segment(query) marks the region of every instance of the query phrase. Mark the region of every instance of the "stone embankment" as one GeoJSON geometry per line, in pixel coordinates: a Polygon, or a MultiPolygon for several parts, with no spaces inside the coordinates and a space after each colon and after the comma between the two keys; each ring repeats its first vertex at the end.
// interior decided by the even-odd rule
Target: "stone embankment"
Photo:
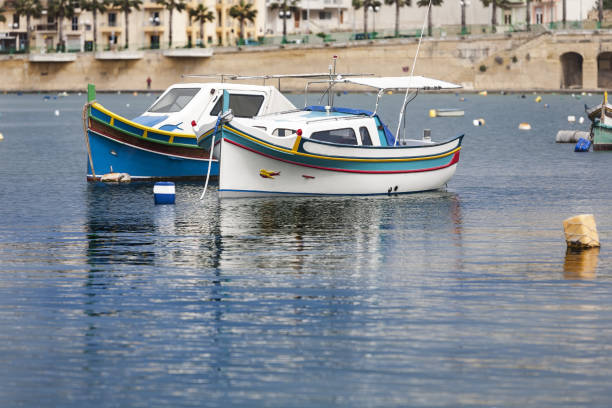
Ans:
{"type": "MultiPolygon", "coordinates": [[[[371,73],[381,76],[396,76],[409,75],[417,48],[418,39],[390,39],[386,40],[337,43],[325,45],[288,45],[284,47],[249,47],[226,49],[215,49],[213,53],[191,56],[187,53],[171,53],[160,51],[137,52],[131,58],[121,55],[84,53],[52,62],[45,58],[23,55],[5,56],[0,58],[0,91],[84,91],[88,83],[94,83],[100,91],[137,90],[146,89],[146,78],[151,77],[153,89],[161,90],[176,82],[198,81],[198,79],[181,77],[190,74],[212,74],[223,73],[254,75],[327,72],[332,56],[338,55],[338,72],[371,73]]],[[[552,91],[569,88],[593,90],[608,86],[605,80],[612,77],[612,42],[612,31],[570,31],[564,32],[532,34],[520,33],[440,39],[423,38],[414,74],[432,77],[462,84],[465,90],[501,90],[516,91],[533,90],[552,91]],[[598,64],[598,59],[606,59],[606,64],[598,64]]],[[[281,84],[283,90],[303,91],[304,81],[286,79],[281,84]]]]}

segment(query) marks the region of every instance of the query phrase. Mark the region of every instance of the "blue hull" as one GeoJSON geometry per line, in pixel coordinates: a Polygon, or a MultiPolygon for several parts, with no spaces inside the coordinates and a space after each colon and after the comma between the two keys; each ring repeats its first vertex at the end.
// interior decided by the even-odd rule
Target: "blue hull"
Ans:
{"type": "MultiPolygon", "coordinates": [[[[206,177],[209,163],[208,159],[194,159],[182,157],[151,151],[131,145],[119,142],[103,136],[91,130],[88,130],[89,142],[96,178],[100,178],[104,174],[112,172],[127,173],[133,178],[138,179],[202,179],[206,177]]],[[[211,167],[211,176],[217,177],[219,173],[219,161],[213,160],[211,167]]],[[[94,179],[88,159],[87,170],[87,179],[94,179]]]]}

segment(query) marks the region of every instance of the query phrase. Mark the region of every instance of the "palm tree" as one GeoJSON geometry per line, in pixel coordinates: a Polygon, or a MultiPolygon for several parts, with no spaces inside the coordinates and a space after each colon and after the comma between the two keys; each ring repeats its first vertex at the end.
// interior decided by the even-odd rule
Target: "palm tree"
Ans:
{"type": "Polygon", "coordinates": [[[370,8],[373,9],[380,6],[381,2],[377,0],[353,0],[352,3],[353,7],[357,10],[363,7],[364,11],[364,35],[366,39],[368,38],[367,15],[370,8]]]}
{"type": "Polygon", "coordinates": [[[119,8],[124,13],[125,23],[125,49],[129,48],[129,17],[128,19],[129,14],[133,9],[140,10],[140,5],[142,5],[142,0],[113,0],[113,5],[119,8]]]}
{"type": "Polygon", "coordinates": [[[603,19],[603,12],[604,4],[603,6],[604,0],[599,0],[598,3],[598,18],[597,27],[600,28],[601,28],[603,19]]]}
{"type": "Polygon", "coordinates": [[[204,24],[207,22],[211,22],[215,20],[214,13],[207,8],[207,7],[202,4],[198,4],[196,8],[189,10],[189,15],[190,19],[193,18],[193,20],[200,23],[200,42],[204,47],[204,24]]]}
{"type": "Polygon", "coordinates": [[[257,15],[257,10],[253,8],[253,3],[246,3],[245,0],[240,0],[239,4],[232,6],[229,11],[229,15],[233,18],[238,20],[240,24],[240,29],[239,33],[241,42],[244,42],[244,25],[245,21],[255,22],[254,21],[257,15]]]}
{"type": "Polygon", "coordinates": [[[531,17],[530,9],[531,4],[531,0],[526,0],[526,27],[527,31],[531,31],[531,27],[530,23],[531,17]]]}
{"type": "MultiPolygon", "coordinates": [[[[444,0],[418,0],[417,3],[418,7],[429,7],[429,5],[430,1],[432,6],[441,6],[444,0]]],[[[427,13],[428,19],[428,36],[432,36],[432,10],[428,10],[430,11],[427,13]]]]}
{"type": "Polygon", "coordinates": [[[5,6],[0,4],[0,22],[6,22],[6,17],[4,15],[5,11],[6,13],[6,8],[4,7],[5,6]]]}
{"type": "Polygon", "coordinates": [[[384,0],[384,4],[390,5],[395,4],[395,37],[399,37],[399,28],[400,12],[400,8],[406,6],[411,6],[411,0],[384,0]]]}
{"type": "Polygon", "coordinates": [[[96,51],[97,47],[97,13],[104,14],[107,10],[110,4],[109,0],[83,0],[81,5],[84,10],[92,11],[93,21],[93,50],[96,51]]]}
{"type": "Polygon", "coordinates": [[[176,10],[180,12],[184,10],[187,5],[181,0],[155,0],[156,3],[161,5],[169,11],[169,49],[172,45],[172,30],[173,10],[176,10]]]}
{"type": "Polygon", "coordinates": [[[281,17],[283,21],[283,41],[286,41],[287,29],[286,21],[288,17],[288,12],[297,12],[297,5],[299,2],[299,0],[281,0],[283,1],[278,1],[270,3],[269,7],[273,10],[278,10],[283,12],[283,15],[281,17]]]}
{"type": "Polygon", "coordinates": [[[566,0],[562,0],[562,21],[563,27],[565,30],[566,26],[567,9],[567,5],[566,0]]]}
{"type": "Polygon", "coordinates": [[[29,52],[30,46],[30,22],[32,17],[39,18],[42,14],[42,5],[39,0],[12,0],[12,6],[18,16],[26,16],[26,40],[25,44],[26,52],[29,52]]]}
{"type": "Polygon", "coordinates": [[[49,0],[48,7],[48,14],[57,20],[58,28],[59,44],[59,48],[62,52],[65,51],[65,40],[63,34],[63,22],[64,18],[72,18],[74,15],[74,9],[76,4],[71,0],[49,0]]]}
{"type": "Polygon", "coordinates": [[[504,8],[503,3],[504,0],[481,0],[482,3],[484,7],[489,7],[490,4],[492,8],[491,25],[492,32],[496,32],[497,18],[496,19],[497,13],[497,6],[504,8]]]}

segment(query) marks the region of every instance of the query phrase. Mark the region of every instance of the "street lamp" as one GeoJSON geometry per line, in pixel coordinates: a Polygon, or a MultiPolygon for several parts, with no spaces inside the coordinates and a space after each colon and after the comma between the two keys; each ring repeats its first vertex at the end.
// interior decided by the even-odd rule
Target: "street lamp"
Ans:
{"type": "Polygon", "coordinates": [[[460,0],[461,12],[461,35],[465,35],[467,34],[466,21],[466,6],[470,5],[470,4],[469,0],[460,0]]]}

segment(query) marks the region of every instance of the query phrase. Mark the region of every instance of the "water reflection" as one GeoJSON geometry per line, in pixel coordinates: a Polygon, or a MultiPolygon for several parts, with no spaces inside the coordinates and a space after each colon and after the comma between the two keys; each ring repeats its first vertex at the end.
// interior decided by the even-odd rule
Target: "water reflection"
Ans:
{"type": "Polygon", "coordinates": [[[594,279],[596,277],[596,273],[600,248],[592,248],[580,250],[568,248],[565,256],[564,269],[564,278],[570,280],[594,279]]]}
{"type": "MultiPolygon", "coordinates": [[[[267,198],[232,200],[220,200],[219,205],[219,227],[224,250],[221,259],[221,267],[233,269],[242,266],[276,270],[290,269],[296,272],[312,271],[324,272],[336,268],[350,268],[358,272],[377,269],[403,262],[406,257],[405,248],[417,246],[419,250],[411,250],[410,262],[427,261],[427,250],[449,244],[445,251],[462,248],[462,223],[460,201],[456,193],[434,192],[412,196],[375,198],[367,197],[311,198],[267,198]]],[[[452,256],[453,260],[462,256],[452,256]]]]}

